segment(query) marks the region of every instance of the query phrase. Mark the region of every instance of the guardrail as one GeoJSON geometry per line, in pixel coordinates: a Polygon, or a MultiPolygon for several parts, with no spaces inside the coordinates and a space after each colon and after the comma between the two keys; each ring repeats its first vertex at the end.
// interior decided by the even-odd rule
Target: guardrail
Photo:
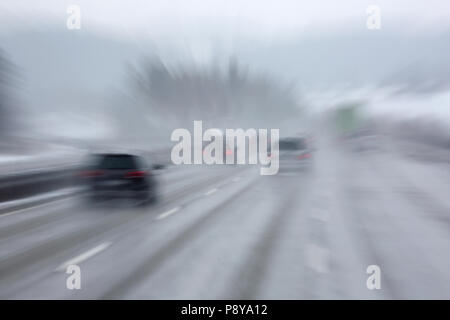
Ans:
{"type": "Polygon", "coordinates": [[[29,172],[22,174],[12,174],[0,177],[0,202],[9,201],[28,197],[47,192],[49,192],[73,186],[79,183],[79,181],[76,176],[78,170],[78,166],[67,166],[69,167],[47,170],[42,170],[34,172],[29,172]]]}
{"type": "MultiPolygon", "coordinates": [[[[82,180],[79,179],[78,175],[81,165],[78,160],[70,164],[60,165],[56,166],[54,163],[52,167],[44,167],[33,169],[29,169],[25,171],[5,174],[0,176],[0,203],[34,196],[49,192],[55,191],[61,189],[79,186],[82,180]]],[[[145,157],[152,163],[166,166],[170,164],[170,148],[165,147],[154,150],[150,150],[142,152],[145,157]]]]}

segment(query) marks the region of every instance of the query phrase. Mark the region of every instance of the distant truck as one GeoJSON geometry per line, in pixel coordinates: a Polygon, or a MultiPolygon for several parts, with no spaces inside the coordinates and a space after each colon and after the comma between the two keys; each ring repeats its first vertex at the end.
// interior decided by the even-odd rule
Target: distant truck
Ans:
{"type": "Polygon", "coordinates": [[[342,104],[337,107],[334,113],[334,119],[336,130],[338,135],[344,137],[351,137],[357,135],[360,131],[364,129],[365,123],[362,110],[364,106],[362,102],[351,102],[342,104]]]}
{"type": "Polygon", "coordinates": [[[365,112],[365,104],[362,102],[355,101],[357,102],[349,102],[338,106],[334,111],[333,120],[338,138],[342,139],[351,145],[353,150],[359,151],[374,150],[379,148],[380,140],[373,123],[372,122],[365,112]]]}

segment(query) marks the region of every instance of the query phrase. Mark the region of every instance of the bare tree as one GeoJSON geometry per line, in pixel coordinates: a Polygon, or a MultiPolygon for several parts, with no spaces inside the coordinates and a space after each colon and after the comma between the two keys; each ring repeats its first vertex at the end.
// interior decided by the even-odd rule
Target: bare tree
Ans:
{"type": "Polygon", "coordinates": [[[136,97],[155,117],[159,117],[172,125],[181,125],[194,120],[202,120],[212,126],[225,126],[229,123],[235,125],[245,125],[250,123],[254,125],[275,124],[298,115],[299,109],[292,88],[283,87],[269,76],[249,74],[247,67],[240,65],[236,59],[231,58],[227,70],[223,71],[219,67],[213,66],[208,68],[195,66],[188,67],[184,66],[169,67],[159,59],[148,59],[137,68],[132,69],[130,73],[136,97]]]}
{"type": "Polygon", "coordinates": [[[11,95],[12,87],[14,80],[15,73],[14,68],[10,61],[6,59],[5,55],[0,48],[0,134],[3,140],[10,135],[12,130],[16,129],[12,120],[13,113],[12,106],[12,99],[11,95]]]}

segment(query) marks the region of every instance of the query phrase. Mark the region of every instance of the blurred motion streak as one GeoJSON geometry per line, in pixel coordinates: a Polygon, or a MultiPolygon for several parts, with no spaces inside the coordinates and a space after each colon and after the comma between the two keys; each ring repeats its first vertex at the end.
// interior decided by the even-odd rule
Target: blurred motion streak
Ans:
{"type": "MultiPolygon", "coordinates": [[[[118,2],[78,0],[83,27],[74,31],[66,29],[66,11],[49,0],[34,3],[4,0],[0,7],[0,239],[0,299],[394,299],[450,299],[450,25],[448,0],[379,2],[384,27],[372,31],[366,28],[365,6],[357,0],[301,2],[297,1],[249,0],[244,7],[239,1],[176,1],[177,7],[162,1],[129,1],[119,6],[118,2]],[[231,165],[173,165],[171,133],[177,128],[191,128],[193,121],[202,121],[205,128],[253,128],[280,129],[279,150],[257,150],[279,165],[279,172],[272,176],[259,175],[259,166],[238,163],[231,165]],[[79,263],[83,276],[83,290],[66,290],[66,273],[53,270],[79,256],[88,257],[79,263]],[[369,291],[367,267],[379,266],[381,286],[369,291]],[[93,250],[102,243],[109,244],[100,250],[93,250]]],[[[237,157],[236,148],[224,142],[225,157],[237,157]]]]}

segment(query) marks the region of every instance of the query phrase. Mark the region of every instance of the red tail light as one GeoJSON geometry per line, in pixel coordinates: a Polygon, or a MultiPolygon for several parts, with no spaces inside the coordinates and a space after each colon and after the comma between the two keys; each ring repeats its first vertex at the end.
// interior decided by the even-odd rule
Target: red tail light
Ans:
{"type": "Polygon", "coordinates": [[[85,177],[96,177],[101,176],[103,175],[103,171],[99,170],[88,170],[80,172],[80,176],[85,177]]]}
{"type": "Polygon", "coordinates": [[[310,158],[311,155],[309,153],[305,153],[307,154],[303,154],[296,157],[299,159],[303,159],[310,158]]]}
{"type": "Polygon", "coordinates": [[[125,174],[125,178],[141,178],[146,176],[147,175],[147,171],[131,171],[133,172],[129,172],[125,174]]]}

